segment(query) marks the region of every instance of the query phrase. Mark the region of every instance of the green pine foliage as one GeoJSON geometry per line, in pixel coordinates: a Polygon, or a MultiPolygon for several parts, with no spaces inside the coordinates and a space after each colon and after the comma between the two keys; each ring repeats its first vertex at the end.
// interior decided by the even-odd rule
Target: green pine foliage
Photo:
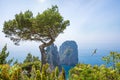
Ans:
{"type": "Polygon", "coordinates": [[[9,52],[7,52],[7,45],[5,45],[0,53],[0,64],[10,64],[14,61],[12,60],[14,59],[6,60],[9,55],[9,52]]]}
{"type": "Polygon", "coordinates": [[[7,48],[7,45],[5,45],[0,53],[0,64],[3,64],[7,63],[6,58],[8,57],[9,53],[10,52],[6,52],[7,48]]]}
{"type": "Polygon", "coordinates": [[[107,68],[103,65],[99,66],[95,65],[97,66],[93,66],[86,64],[79,64],[77,65],[72,69],[69,71],[69,80],[120,80],[120,74],[117,72],[118,71],[111,68],[107,68]]]}
{"type": "Polygon", "coordinates": [[[32,56],[31,52],[30,54],[29,52],[26,58],[23,62],[25,63],[37,61],[41,61],[39,59],[39,57],[32,56]]]}

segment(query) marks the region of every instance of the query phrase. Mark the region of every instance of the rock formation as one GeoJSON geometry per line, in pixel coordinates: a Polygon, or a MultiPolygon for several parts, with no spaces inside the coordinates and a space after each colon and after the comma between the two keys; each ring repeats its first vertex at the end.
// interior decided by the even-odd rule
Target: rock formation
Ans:
{"type": "Polygon", "coordinates": [[[46,48],[47,56],[47,61],[50,65],[51,69],[54,69],[55,67],[60,65],[60,61],[57,47],[56,45],[52,44],[52,45],[46,48]]]}
{"type": "Polygon", "coordinates": [[[65,42],[61,45],[59,50],[60,62],[61,65],[74,65],[78,63],[78,47],[75,41],[67,41],[65,42]]]}
{"type": "Polygon", "coordinates": [[[68,65],[73,66],[77,64],[78,62],[78,47],[75,41],[67,41],[63,43],[60,47],[59,52],[58,51],[57,46],[53,44],[50,46],[46,48],[47,56],[47,61],[50,65],[51,69],[54,69],[57,65],[60,69],[61,65],[68,65]]]}

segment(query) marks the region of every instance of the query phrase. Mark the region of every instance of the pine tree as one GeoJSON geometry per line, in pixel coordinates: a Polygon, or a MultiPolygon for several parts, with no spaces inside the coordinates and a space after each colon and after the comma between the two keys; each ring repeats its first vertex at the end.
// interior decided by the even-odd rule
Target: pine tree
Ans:
{"type": "Polygon", "coordinates": [[[28,54],[25,60],[24,59],[24,63],[31,62],[33,62],[31,53],[28,53],[28,54]]]}
{"type": "Polygon", "coordinates": [[[7,61],[7,57],[9,56],[9,52],[7,52],[7,45],[5,45],[0,53],[0,64],[11,64],[13,62],[13,58],[7,61]]]}
{"type": "Polygon", "coordinates": [[[9,52],[5,52],[7,51],[7,45],[5,45],[0,53],[0,64],[6,64],[7,63],[6,58],[9,56],[9,52]]]}

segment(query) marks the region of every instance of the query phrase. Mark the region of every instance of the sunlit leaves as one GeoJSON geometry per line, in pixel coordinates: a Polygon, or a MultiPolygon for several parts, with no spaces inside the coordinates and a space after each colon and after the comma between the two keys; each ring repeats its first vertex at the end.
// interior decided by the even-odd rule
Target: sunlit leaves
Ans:
{"type": "Polygon", "coordinates": [[[57,66],[55,70],[53,70],[49,71],[49,65],[47,64],[46,63],[42,69],[42,71],[40,71],[40,68],[36,68],[36,65],[39,65],[37,63],[32,65],[32,68],[29,70],[22,67],[24,66],[21,66],[28,63],[24,63],[24,64],[16,64],[12,66],[8,65],[9,64],[1,65],[0,66],[0,80],[65,80],[65,74],[64,76],[65,72],[63,69],[61,73],[59,71],[57,66]],[[28,75],[29,74],[31,75],[28,75]]]}
{"type": "Polygon", "coordinates": [[[99,66],[101,67],[97,66],[93,66],[82,64],[78,64],[77,66],[70,70],[69,75],[69,80],[119,80],[119,76],[120,74],[116,71],[118,70],[114,70],[111,68],[107,68],[103,65],[99,66]]]}
{"type": "Polygon", "coordinates": [[[120,53],[114,52],[110,52],[110,54],[109,55],[102,58],[102,60],[106,62],[106,65],[110,65],[108,64],[112,65],[112,66],[115,70],[116,66],[116,64],[120,62],[120,53]]]}

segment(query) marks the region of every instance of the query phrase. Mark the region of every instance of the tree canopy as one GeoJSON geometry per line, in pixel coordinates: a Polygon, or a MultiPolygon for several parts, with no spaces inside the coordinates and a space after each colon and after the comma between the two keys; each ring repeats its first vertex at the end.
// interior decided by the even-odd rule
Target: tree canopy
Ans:
{"type": "Polygon", "coordinates": [[[65,20],[64,22],[64,20],[60,13],[59,12],[58,8],[55,4],[55,6],[52,6],[52,8],[49,8],[42,13],[41,14],[39,13],[34,17],[32,12],[30,11],[29,10],[23,13],[23,12],[18,13],[20,14],[16,14],[14,19],[13,20],[5,21],[4,24],[3,32],[7,35],[5,36],[8,37],[14,42],[16,43],[14,44],[18,44],[21,41],[27,40],[34,41],[41,41],[43,43],[49,42],[51,40],[55,40],[55,38],[67,28],[65,27],[69,25],[69,20],[65,20]]]}

